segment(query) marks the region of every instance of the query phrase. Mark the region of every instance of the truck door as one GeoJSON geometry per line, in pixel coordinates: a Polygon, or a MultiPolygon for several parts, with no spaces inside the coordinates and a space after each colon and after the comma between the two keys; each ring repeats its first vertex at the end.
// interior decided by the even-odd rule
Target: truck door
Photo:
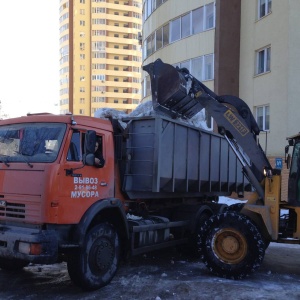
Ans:
{"type": "Polygon", "coordinates": [[[60,197],[61,216],[61,222],[66,223],[78,222],[86,210],[94,203],[103,199],[109,198],[114,196],[113,163],[113,151],[109,151],[109,148],[112,147],[112,143],[110,133],[98,131],[97,134],[98,149],[95,149],[97,156],[101,155],[103,159],[102,164],[88,165],[84,164],[84,158],[86,154],[84,152],[84,142],[87,131],[81,130],[73,131],[65,156],[61,165],[60,197]]]}
{"type": "Polygon", "coordinates": [[[289,177],[288,190],[288,200],[289,204],[296,206],[300,206],[300,143],[296,143],[294,147],[291,165],[289,177]]]}

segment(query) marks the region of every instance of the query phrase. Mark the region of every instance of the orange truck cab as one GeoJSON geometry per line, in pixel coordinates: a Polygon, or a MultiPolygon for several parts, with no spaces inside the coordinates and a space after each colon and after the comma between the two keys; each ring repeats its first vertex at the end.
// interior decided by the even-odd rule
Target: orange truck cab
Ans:
{"type": "Polygon", "coordinates": [[[89,217],[89,209],[94,211],[107,206],[118,210],[118,214],[125,216],[122,201],[113,201],[115,195],[114,152],[112,126],[108,120],[77,116],[75,122],[71,115],[57,116],[49,114],[42,114],[1,121],[0,134],[0,232],[0,255],[1,259],[15,258],[38,263],[51,263],[57,261],[59,247],[68,247],[82,238],[78,232],[72,232],[74,224],[87,221],[89,217]],[[102,151],[105,162],[104,166],[100,168],[84,164],[85,150],[85,137],[93,129],[101,143],[102,151]],[[100,199],[106,199],[106,201],[92,205],[100,199]]]}

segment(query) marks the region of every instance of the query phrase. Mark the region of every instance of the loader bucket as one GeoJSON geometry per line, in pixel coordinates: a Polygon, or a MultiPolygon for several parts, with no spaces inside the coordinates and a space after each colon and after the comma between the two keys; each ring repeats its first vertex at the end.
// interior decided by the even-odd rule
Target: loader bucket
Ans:
{"type": "Polygon", "coordinates": [[[171,65],[164,63],[158,58],[154,63],[150,63],[142,68],[149,73],[151,81],[152,101],[154,110],[159,111],[173,118],[179,117],[186,118],[191,118],[204,108],[198,101],[194,100],[189,93],[189,84],[191,84],[188,79],[186,79],[184,75],[185,73],[176,68],[171,65]]]}

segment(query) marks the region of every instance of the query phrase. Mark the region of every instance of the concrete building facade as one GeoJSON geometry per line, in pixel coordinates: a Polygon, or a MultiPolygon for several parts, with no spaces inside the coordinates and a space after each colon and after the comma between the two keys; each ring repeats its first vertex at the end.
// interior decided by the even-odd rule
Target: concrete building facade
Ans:
{"type": "MultiPolygon", "coordinates": [[[[282,199],[286,199],[287,189],[287,170],[284,164],[284,148],[287,143],[286,137],[293,135],[300,131],[298,114],[300,87],[300,62],[299,58],[300,40],[299,20],[300,1],[294,0],[214,0],[191,0],[187,1],[173,0],[143,0],[143,66],[160,58],[165,62],[177,66],[190,68],[190,73],[220,95],[229,94],[241,97],[250,107],[261,129],[259,140],[273,167],[282,168],[283,178],[282,199]]],[[[150,99],[150,80],[144,71],[142,75],[143,101],[150,99]]]]}
{"type": "Polygon", "coordinates": [[[141,99],[141,48],[138,41],[142,30],[142,0],[60,0],[60,113],[70,112],[74,114],[93,116],[97,109],[105,107],[113,108],[129,112],[137,106],[141,99]]]}
{"type": "Polygon", "coordinates": [[[270,156],[283,156],[286,143],[285,138],[300,132],[300,124],[298,115],[300,86],[300,62],[299,57],[300,37],[300,33],[299,29],[300,21],[298,14],[300,10],[300,2],[296,0],[289,0],[285,1],[275,0],[253,0],[251,1],[241,0],[241,20],[240,83],[240,97],[245,100],[253,111],[262,129],[267,132],[261,133],[260,138],[263,145],[267,138],[267,154],[270,156]]]}
{"type": "MultiPolygon", "coordinates": [[[[186,2],[174,0],[162,1],[145,0],[143,4],[143,63],[144,65],[154,61],[159,58],[165,62],[176,66],[188,68],[193,75],[214,91],[221,94],[230,94],[237,95],[239,90],[239,59],[240,7],[240,1],[236,0],[229,0],[230,4],[221,1],[215,2],[211,0],[200,0],[202,1],[191,0],[186,2]],[[230,15],[230,18],[224,17],[230,15]]],[[[142,81],[143,91],[143,97],[144,101],[149,99],[150,91],[150,85],[149,76],[144,72],[142,81]]],[[[209,126],[211,126],[210,118],[208,116],[207,121],[209,126]]]]}
{"type": "MultiPolygon", "coordinates": [[[[299,20],[297,14],[300,10],[300,1],[294,0],[215,0],[191,0],[187,1],[175,0],[143,0],[143,66],[159,58],[175,66],[188,67],[191,73],[219,95],[229,94],[241,97],[250,107],[262,131],[259,137],[261,145],[273,162],[279,164],[284,155],[284,147],[286,143],[286,137],[294,134],[300,131],[298,114],[297,110],[299,103],[298,96],[300,92],[300,62],[298,58],[300,41],[299,20]]],[[[150,93],[150,87],[148,75],[144,71],[142,75],[143,95],[143,101],[149,99],[150,93]]]]}

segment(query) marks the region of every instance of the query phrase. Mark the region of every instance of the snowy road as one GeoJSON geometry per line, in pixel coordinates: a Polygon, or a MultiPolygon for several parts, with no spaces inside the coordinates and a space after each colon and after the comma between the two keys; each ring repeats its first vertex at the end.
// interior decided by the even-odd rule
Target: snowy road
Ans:
{"type": "Polygon", "coordinates": [[[300,246],[271,243],[268,249],[262,266],[256,273],[242,281],[232,281],[215,277],[210,274],[202,262],[189,260],[186,256],[182,256],[174,250],[166,251],[137,257],[121,265],[111,284],[95,292],[83,292],[71,283],[64,263],[50,266],[43,265],[29,266],[24,271],[16,273],[6,273],[0,269],[0,299],[82,299],[86,300],[93,299],[152,299],[156,300],[173,299],[213,299],[217,300],[226,299],[287,299],[291,300],[300,298],[300,246]]]}

